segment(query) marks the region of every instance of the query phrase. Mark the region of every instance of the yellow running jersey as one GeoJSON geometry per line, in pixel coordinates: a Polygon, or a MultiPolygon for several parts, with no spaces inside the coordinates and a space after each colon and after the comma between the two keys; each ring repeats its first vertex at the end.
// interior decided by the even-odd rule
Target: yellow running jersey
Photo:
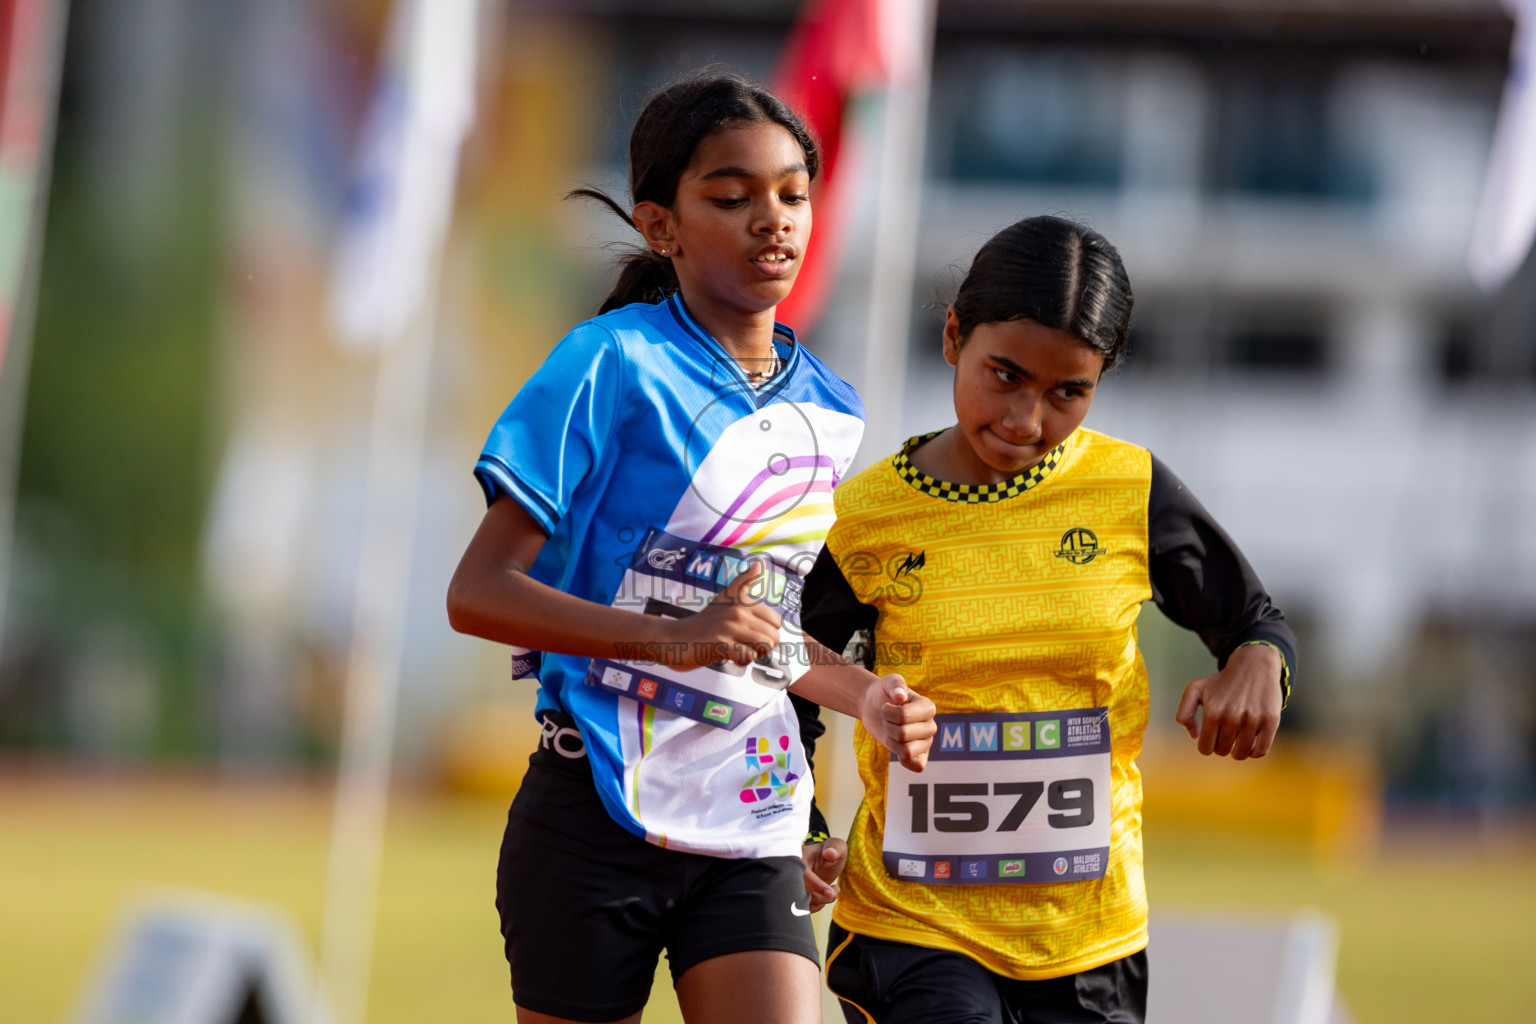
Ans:
{"type": "Polygon", "coordinates": [[[1147,943],[1141,826],[1142,783],[1135,763],[1148,719],[1148,679],[1135,637],[1141,604],[1153,597],[1175,620],[1198,630],[1221,662],[1242,642],[1267,642],[1279,647],[1290,674],[1295,642],[1237,550],[1166,470],[1178,512],[1165,561],[1161,593],[1155,581],[1148,528],[1155,460],[1144,448],[1081,428],[1037,466],[1002,485],[964,486],[933,480],[913,468],[905,455],[927,438],[913,438],[901,452],[842,483],[834,494],[837,518],[806,594],[806,629],[837,650],[856,626],[873,626],[873,670],[900,673],[944,715],[1107,709],[1111,821],[1108,863],[1101,878],[1027,884],[932,884],[891,875],[882,860],[889,753],[859,725],[855,744],[865,796],[849,834],[849,859],[833,918],[844,928],[867,936],[960,952],[1003,976],[1034,981],[1091,969],[1136,952],[1147,943]],[[1235,610],[1203,609],[1214,592],[1235,610]],[[836,620],[843,628],[818,633],[817,621],[836,620]]]}

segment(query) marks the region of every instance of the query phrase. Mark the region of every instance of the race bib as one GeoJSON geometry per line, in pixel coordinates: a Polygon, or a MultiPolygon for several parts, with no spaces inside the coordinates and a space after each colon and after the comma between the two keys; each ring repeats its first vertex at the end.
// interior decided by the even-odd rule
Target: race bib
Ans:
{"type": "Polygon", "coordinates": [[[665,652],[637,647],[633,660],[592,659],[586,682],[671,713],[727,729],[734,728],[797,679],[805,670],[799,620],[803,581],[798,574],[762,555],[749,558],[736,549],[692,541],[653,527],[646,535],[626,571],[613,606],[652,615],[682,618],[701,612],[753,559],[764,563],[764,575],[747,591],[746,598],[767,604],[782,616],[780,644],[746,667],[725,660],[687,671],[658,662],[665,652]]]}
{"type": "Polygon", "coordinates": [[[941,715],[925,771],[919,774],[902,767],[893,754],[888,773],[883,846],[884,867],[894,878],[933,884],[1053,883],[1101,878],[1107,870],[1111,823],[1110,733],[1106,707],[1047,712],[941,715]]]}

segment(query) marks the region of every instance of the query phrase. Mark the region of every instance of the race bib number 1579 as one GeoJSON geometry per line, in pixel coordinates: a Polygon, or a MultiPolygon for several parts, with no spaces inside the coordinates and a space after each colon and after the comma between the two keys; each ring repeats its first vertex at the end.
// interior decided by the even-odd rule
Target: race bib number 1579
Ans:
{"type": "Polygon", "coordinates": [[[1110,840],[1110,731],[1105,707],[1046,712],[938,715],[938,729],[925,772],[911,773],[892,757],[888,774],[883,851],[885,869],[893,878],[933,884],[1057,883],[1103,877],[1107,868],[1110,840]]]}

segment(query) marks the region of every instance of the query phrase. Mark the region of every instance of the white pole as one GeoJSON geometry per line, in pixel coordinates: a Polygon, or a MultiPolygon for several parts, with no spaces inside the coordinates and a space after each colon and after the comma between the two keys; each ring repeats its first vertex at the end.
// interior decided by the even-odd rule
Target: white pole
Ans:
{"type": "Polygon", "coordinates": [[[345,698],[346,704],[333,822],[321,956],[322,997],[337,1024],[362,1024],[365,1016],[396,715],[417,498],[430,388],[431,356],[443,249],[451,218],[460,147],[472,123],[478,0],[398,0],[380,102],[365,151],[363,172],[387,198],[344,232],[332,301],[340,338],[358,348],[378,345],[379,352],[345,698]]]}
{"type": "Polygon", "coordinates": [[[1487,293],[1501,288],[1524,262],[1536,237],[1536,0],[1504,0],[1515,22],[1506,88],[1503,93],[1479,207],[1475,215],[1467,264],[1474,280],[1487,293]]]}
{"type": "Polygon", "coordinates": [[[367,474],[366,505],[359,554],[352,641],[346,676],[346,711],[333,822],[322,946],[322,972],[335,1024],[360,1024],[364,1019],[371,958],[376,895],[383,842],[418,485],[428,402],[436,286],[402,338],[384,348],[379,359],[367,474]]]}
{"type": "Polygon", "coordinates": [[[892,450],[900,441],[900,410],[904,403],[904,386],[917,248],[935,13],[935,0],[888,0],[898,47],[905,48],[907,73],[898,75],[886,95],[877,168],[870,294],[860,394],[866,411],[865,450],[882,453],[892,450]]]}
{"type": "Polygon", "coordinates": [[[17,484],[26,402],[29,385],[33,338],[58,111],[58,101],[68,14],[68,0],[58,0],[56,4],[42,3],[38,15],[47,21],[39,34],[41,45],[37,54],[18,55],[22,66],[33,65],[37,76],[32,82],[12,81],[24,104],[29,90],[36,87],[43,118],[30,202],[21,215],[27,218],[14,296],[15,303],[0,366],[0,631],[3,631],[10,589],[17,484]]]}

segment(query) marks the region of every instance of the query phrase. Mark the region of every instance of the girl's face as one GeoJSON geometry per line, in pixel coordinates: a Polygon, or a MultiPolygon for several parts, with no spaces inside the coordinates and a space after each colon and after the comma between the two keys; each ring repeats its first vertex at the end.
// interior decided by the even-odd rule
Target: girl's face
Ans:
{"type": "Polygon", "coordinates": [[[653,249],[671,257],[685,300],[698,312],[760,313],[777,305],[788,295],[798,273],[811,230],[810,179],[801,147],[789,132],[777,124],[751,124],[718,130],[701,141],[679,182],[676,200],[670,210],[649,201],[636,205],[635,220],[653,249]]]}
{"type": "Polygon", "coordinates": [[[958,426],[975,461],[969,468],[977,478],[1000,483],[1037,464],[1081,424],[1088,413],[1105,356],[1072,334],[1025,320],[983,323],[975,326],[962,345],[958,318],[952,306],[947,313],[944,335],[944,358],[955,368],[954,401],[958,426]]]}

